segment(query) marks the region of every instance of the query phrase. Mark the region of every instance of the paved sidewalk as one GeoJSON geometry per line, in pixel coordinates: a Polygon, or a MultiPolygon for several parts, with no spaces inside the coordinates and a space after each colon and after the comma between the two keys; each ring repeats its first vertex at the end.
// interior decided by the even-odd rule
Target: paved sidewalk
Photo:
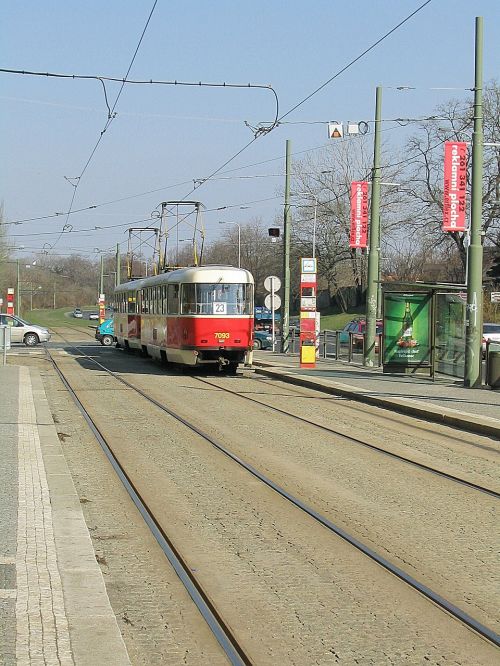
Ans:
{"type": "Polygon", "coordinates": [[[298,356],[267,352],[254,352],[254,365],[257,372],[323,391],[427,419],[452,425],[469,431],[500,438],[500,390],[493,390],[488,387],[480,389],[464,389],[461,381],[441,375],[434,381],[425,377],[383,374],[381,369],[369,369],[345,362],[319,359],[315,369],[300,369],[298,356]]]}
{"type": "Polygon", "coordinates": [[[38,371],[27,367],[7,366],[0,368],[0,384],[2,388],[0,407],[0,569],[0,663],[7,665],[85,665],[106,664],[110,666],[130,664],[125,646],[109,601],[77,495],[63,454],[38,371]]]}

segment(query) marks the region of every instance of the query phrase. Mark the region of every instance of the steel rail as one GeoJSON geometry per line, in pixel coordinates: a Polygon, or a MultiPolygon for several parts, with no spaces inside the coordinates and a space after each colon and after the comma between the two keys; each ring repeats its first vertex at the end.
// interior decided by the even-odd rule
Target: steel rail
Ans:
{"type": "Polygon", "coordinates": [[[238,456],[233,453],[217,440],[197,426],[147,394],[84,352],[78,347],[71,345],[90,360],[110,375],[137,393],[164,412],[168,414],[207,441],[216,449],[235,462],[278,494],[355,548],[438,606],[446,612],[466,625],[495,645],[500,648],[500,634],[477,620],[460,608],[379,554],[342,528],[338,526],[302,501],[238,456]]]}
{"type": "Polygon", "coordinates": [[[252,662],[246,654],[206,593],[201,585],[193,575],[188,565],[162,528],[150,510],[132,481],[120,464],[113,451],[109,445],[60,369],[49,350],[45,348],[46,353],[63,384],[70,394],[74,402],[96,438],[120,480],[179,578],[229,660],[235,666],[251,666],[252,662]]]}
{"type": "Polygon", "coordinates": [[[253,402],[272,411],[288,416],[303,423],[343,438],[350,442],[365,447],[409,465],[413,466],[480,492],[490,495],[496,499],[500,499],[500,492],[493,490],[449,473],[445,472],[390,451],[361,439],[357,438],[324,425],[319,424],[275,406],[269,405],[257,399],[218,385],[196,376],[195,379],[201,382],[220,390],[234,395],[242,399],[253,402]]]}

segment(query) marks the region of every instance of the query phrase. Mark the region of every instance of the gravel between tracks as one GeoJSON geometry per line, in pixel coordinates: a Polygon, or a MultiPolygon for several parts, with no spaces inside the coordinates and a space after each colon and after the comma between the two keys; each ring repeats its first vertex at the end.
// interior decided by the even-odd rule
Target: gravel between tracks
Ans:
{"type": "MultiPolygon", "coordinates": [[[[497,651],[366,559],[316,525],[219,454],[193,436],[109,378],[96,370],[89,372],[66,357],[63,366],[96,419],[97,424],[119,450],[120,457],[181,548],[240,637],[244,637],[257,663],[327,664],[342,660],[347,663],[491,663],[497,651]]],[[[296,455],[298,432],[290,436],[290,423],[275,426],[280,434],[272,437],[247,417],[255,410],[234,412],[228,398],[213,390],[194,391],[189,378],[164,376],[156,383],[158,400],[167,395],[198,419],[216,421],[218,435],[238,432],[239,445],[258,454],[261,468],[270,464],[263,451],[273,448],[277,440],[287,447],[273,454],[283,462],[285,453],[296,455]],[[239,413],[242,422],[229,421],[228,413],[239,413]]],[[[347,473],[352,466],[352,449],[332,464],[332,451],[321,441],[309,441],[308,451],[320,451],[314,478],[305,474],[305,450],[285,467],[283,475],[300,475],[301,486],[332,492],[332,473],[337,474],[335,501],[344,494],[357,511],[365,502],[368,516],[380,509],[373,500],[363,501],[360,492],[372,491],[373,482],[353,488],[347,473]],[[330,457],[326,471],[318,466],[330,457]]],[[[383,519],[393,521],[401,510],[398,491],[378,487],[378,493],[389,493],[392,502],[383,519]]],[[[131,359],[136,373],[131,380],[151,384],[151,374],[140,376],[145,367],[136,359],[131,359]]],[[[385,522],[385,529],[395,529],[393,522],[385,522]]]]}

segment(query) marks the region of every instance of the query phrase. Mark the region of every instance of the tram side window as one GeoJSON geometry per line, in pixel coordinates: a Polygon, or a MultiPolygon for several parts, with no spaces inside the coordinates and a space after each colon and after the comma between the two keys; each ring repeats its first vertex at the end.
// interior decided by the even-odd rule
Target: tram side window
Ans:
{"type": "Polygon", "coordinates": [[[161,288],[161,314],[167,314],[167,288],[164,284],[161,288]]]}
{"type": "Polygon", "coordinates": [[[167,311],[169,315],[174,315],[179,313],[179,284],[169,284],[167,287],[167,311]]]}
{"type": "Polygon", "coordinates": [[[127,312],[130,314],[135,314],[136,312],[136,298],[135,293],[134,295],[130,295],[128,296],[127,307],[127,312]]]}
{"type": "Polygon", "coordinates": [[[153,288],[154,292],[154,310],[153,310],[155,314],[159,314],[160,313],[159,304],[159,295],[160,287],[155,287],[153,288]]]}

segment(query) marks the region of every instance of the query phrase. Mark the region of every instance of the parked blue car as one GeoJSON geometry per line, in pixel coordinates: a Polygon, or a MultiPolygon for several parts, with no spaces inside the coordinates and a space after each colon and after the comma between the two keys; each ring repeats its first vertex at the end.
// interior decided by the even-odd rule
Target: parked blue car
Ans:
{"type": "Polygon", "coordinates": [[[257,350],[264,349],[272,349],[272,335],[268,331],[262,330],[255,330],[254,335],[253,348],[257,350]]]}
{"type": "Polygon", "coordinates": [[[113,319],[107,319],[101,324],[96,328],[95,338],[104,346],[111,346],[115,340],[114,336],[114,332],[113,319]]]}

